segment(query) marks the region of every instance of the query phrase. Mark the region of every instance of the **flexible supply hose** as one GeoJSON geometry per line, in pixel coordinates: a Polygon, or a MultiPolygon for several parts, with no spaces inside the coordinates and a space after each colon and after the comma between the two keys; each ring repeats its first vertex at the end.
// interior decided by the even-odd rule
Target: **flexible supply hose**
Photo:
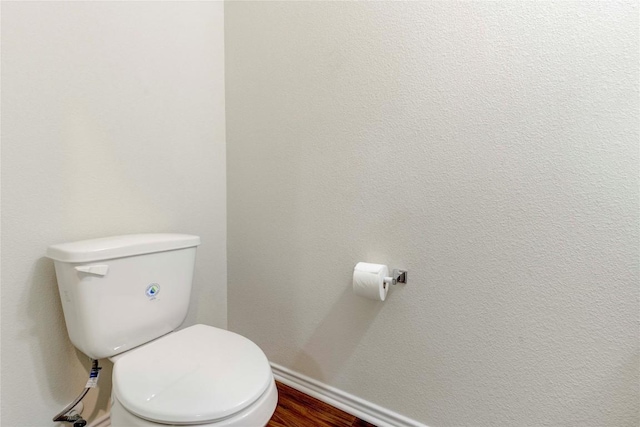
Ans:
{"type": "Polygon", "coordinates": [[[98,374],[102,368],[98,365],[98,360],[92,359],[92,366],[89,379],[85,388],[75,399],[53,418],[53,422],[70,422],[74,423],[74,427],[78,427],[86,425],[86,423],[79,414],[74,416],[67,416],[66,414],[70,412],[86,395],[90,389],[94,387],[97,382],[98,374]]]}

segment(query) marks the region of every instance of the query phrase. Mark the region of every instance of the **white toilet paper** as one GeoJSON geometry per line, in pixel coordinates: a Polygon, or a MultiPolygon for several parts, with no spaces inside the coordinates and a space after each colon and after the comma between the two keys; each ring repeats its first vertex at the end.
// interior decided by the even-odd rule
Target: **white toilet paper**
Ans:
{"type": "Polygon", "coordinates": [[[388,291],[388,285],[384,286],[384,278],[389,276],[389,271],[386,265],[359,262],[354,268],[353,279],[353,290],[356,295],[362,296],[373,300],[384,301],[388,291]]]}

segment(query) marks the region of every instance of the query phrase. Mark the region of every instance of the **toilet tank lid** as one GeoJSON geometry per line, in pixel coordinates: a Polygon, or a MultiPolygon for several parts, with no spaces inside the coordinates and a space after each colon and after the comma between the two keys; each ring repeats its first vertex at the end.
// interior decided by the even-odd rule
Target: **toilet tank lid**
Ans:
{"type": "Polygon", "coordinates": [[[200,245],[200,237],[195,235],[168,233],[159,233],[157,234],[132,234],[72,242],[53,245],[47,249],[46,256],[57,261],[73,263],[98,261],[124,257],[194,247],[200,245]]]}

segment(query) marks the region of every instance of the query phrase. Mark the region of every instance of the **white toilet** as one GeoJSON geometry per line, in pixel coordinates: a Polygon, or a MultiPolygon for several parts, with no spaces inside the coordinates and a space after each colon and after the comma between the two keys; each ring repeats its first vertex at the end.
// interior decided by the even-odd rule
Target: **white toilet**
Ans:
{"type": "Polygon", "coordinates": [[[114,362],[111,422],[112,427],[187,425],[219,427],[261,427],[267,424],[277,406],[277,390],[268,360],[257,345],[240,335],[211,326],[197,325],[172,333],[185,319],[189,304],[196,250],[201,240],[197,236],[178,234],[140,234],[90,240],[54,245],[48,248],[47,256],[55,261],[55,267],[68,333],[73,344],[92,359],[109,358],[114,362]]]}

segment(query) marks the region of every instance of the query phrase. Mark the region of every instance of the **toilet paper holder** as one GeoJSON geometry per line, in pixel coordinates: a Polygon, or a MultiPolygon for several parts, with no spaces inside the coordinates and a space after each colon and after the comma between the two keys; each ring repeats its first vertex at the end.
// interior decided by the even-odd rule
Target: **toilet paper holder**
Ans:
{"type": "Polygon", "coordinates": [[[408,271],[404,270],[397,269],[393,269],[392,272],[392,276],[390,277],[385,277],[384,280],[385,289],[388,284],[395,285],[398,283],[401,283],[406,284],[407,282],[407,277],[408,271]]]}

